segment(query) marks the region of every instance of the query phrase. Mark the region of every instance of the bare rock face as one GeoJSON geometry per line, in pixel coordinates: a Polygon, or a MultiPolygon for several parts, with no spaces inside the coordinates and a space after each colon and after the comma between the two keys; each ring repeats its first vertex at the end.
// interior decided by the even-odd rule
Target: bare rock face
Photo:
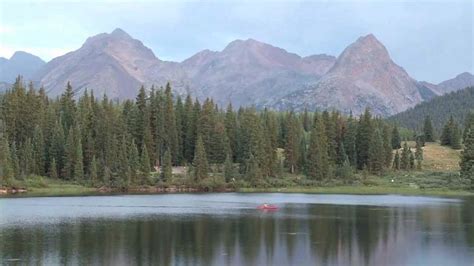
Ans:
{"type": "Polygon", "coordinates": [[[181,65],[188,75],[195,92],[199,98],[211,97],[218,103],[224,105],[230,102],[236,106],[245,105],[251,105],[264,106],[271,101],[314,82],[334,64],[335,58],[330,56],[316,56],[304,58],[284,50],[252,39],[238,40],[231,42],[222,52],[214,52],[205,50],[184,61],[181,65]]]}
{"type": "Polygon", "coordinates": [[[93,90],[95,95],[100,96],[105,94],[112,99],[124,99],[135,98],[141,85],[150,85],[156,83],[163,84],[176,78],[182,79],[184,74],[175,63],[162,61],[155,57],[152,51],[120,29],[116,29],[111,34],[103,33],[89,38],[80,49],[54,59],[48,63],[36,74],[36,78],[47,90],[49,96],[56,96],[62,93],[68,81],[70,81],[77,95],[82,95],[85,89],[93,90]]]}
{"type": "Polygon", "coordinates": [[[351,111],[356,114],[362,113],[366,107],[370,107],[375,114],[385,116],[399,112],[415,105],[423,100],[417,86],[417,82],[408,75],[405,70],[394,63],[391,59],[385,47],[372,35],[368,35],[361,38],[346,48],[338,58],[335,64],[315,85],[289,95],[275,103],[275,108],[288,108],[301,109],[306,107],[312,109],[329,109],[334,108],[347,113],[351,111]]]}

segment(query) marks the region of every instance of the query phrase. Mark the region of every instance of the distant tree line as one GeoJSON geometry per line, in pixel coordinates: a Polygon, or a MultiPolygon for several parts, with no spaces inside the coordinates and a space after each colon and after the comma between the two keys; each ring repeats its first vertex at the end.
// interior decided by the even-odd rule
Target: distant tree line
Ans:
{"type": "MultiPolygon", "coordinates": [[[[25,178],[30,175],[46,176],[95,186],[124,187],[155,184],[151,177],[156,168],[161,170],[154,177],[165,183],[173,178],[172,170],[174,166],[189,166],[191,179],[196,185],[219,171],[225,182],[242,179],[254,186],[263,185],[266,179],[288,174],[301,174],[314,181],[335,180],[349,181],[355,171],[365,171],[375,174],[382,174],[386,169],[405,170],[420,168],[423,159],[422,140],[418,141],[414,153],[405,142],[403,146],[398,128],[371,114],[368,109],[359,118],[341,115],[338,111],[315,113],[306,111],[299,113],[264,110],[258,111],[253,107],[234,109],[230,104],[223,110],[210,99],[201,102],[188,96],[183,99],[173,95],[169,84],[164,88],[141,88],[135,101],[113,102],[104,95],[99,99],[90,91],[78,98],[69,83],[63,94],[55,99],[47,98],[44,88],[34,89],[31,84],[26,88],[19,77],[12,88],[0,97],[0,170],[1,184],[8,185],[12,180],[25,178]]],[[[471,141],[467,133],[467,143],[471,141]]]]}
{"type": "Polygon", "coordinates": [[[435,134],[440,135],[446,122],[452,117],[457,124],[461,125],[465,124],[467,114],[473,110],[474,110],[474,87],[469,87],[464,89],[436,97],[430,100],[417,105],[414,107],[388,118],[389,121],[398,125],[418,132],[422,132],[423,124],[419,122],[429,116],[431,120],[433,129],[435,134]]]}

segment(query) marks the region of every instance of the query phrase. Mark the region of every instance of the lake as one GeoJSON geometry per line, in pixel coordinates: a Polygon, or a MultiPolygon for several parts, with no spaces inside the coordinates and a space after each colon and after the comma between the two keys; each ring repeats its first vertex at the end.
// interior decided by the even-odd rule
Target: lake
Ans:
{"type": "Polygon", "coordinates": [[[450,198],[380,195],[371,196],[263,193],[210,193],[206,194],[180,194],[15,198],[0,198],[0,264],[16,263],[21,264],[118,265],[313,265],[474,265],[474,198],[450,198]],[[280,210],[269,212],[259,211],[255,207],[264,202],[278,205],[280,210]]]}

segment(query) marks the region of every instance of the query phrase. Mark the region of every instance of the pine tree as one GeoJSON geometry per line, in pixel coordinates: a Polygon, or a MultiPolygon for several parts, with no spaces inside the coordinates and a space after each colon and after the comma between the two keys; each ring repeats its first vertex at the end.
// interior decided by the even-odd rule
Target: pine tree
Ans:
{"type": "Polygon", "coordinates": [[[14,171],[11,159],[11,153],[9,147],[8,142],[1,132],[0,133],[0,184],[3,185],[7,185],[13,180],[14,176],[14,171]]]}
{"type": "Polygon", "coordinates": [[[63,128],[61,125],[60,121],[55,121],[54,124],[54,129],[53,127],[51,138],[49,142],[49,147],[48,152],[50,161],[54,159],[57,165],[56,169],[59,178],[60,176],[65,177],[61,174],[62,168],[63,170],[65,160],[67,159],[65,153],[65,138],[63,128]]]}
{"type": "Polygon", "coordinates": [[[105,166],[103,172],[104,172],[103,177],[103,184],[106,186],[110,186],[112,178],[112,172],[109,167],[105,166]]]}
{"type": "Polygon", "coordinates": [[[189,116],[188,122],[186,128],[186,139],[184,144],[185,146],[185,151],[184,151],[187,162],[192,162],[194,157],[197,137],[197,122],[200,116],[201,107],[199,102],[197,99],[192,107],[190,105],[186,110],[188,118],[189,116]]]}
{"type": "Polygon", "coordinates": [[[94,186],[97,184],[98,180],[98,164],[95,155],[94,155],[90,164],[89,174],[89,178],[90,180],[92,185],[94,186]]]}
{"type": "Polygon", "coordinates": [[[385,164],[385,156],[384,145],[382,137],[380,132],[377,128],[374,133],[369,146],[369,150],[368,167],[371,172],[379,174],[382,170],[385,164]]]}
{"type": "Polygon", "coordinates": [[[391,139],[392,150],[393,149],[400,149],[401,147],[401,139],[399,131],[397,126],[395,125],[392,130],[391,139]]]}
{"type": "Polygon", "coordinates": [[[445,125],[442,132],[441,139],[441,144],[444,145],[450,146],[454,149],[460,149],[461,147],[461,133],[457,123],[455,121],[452,115],[445,125]]]}
{"type": "Polygon", "coordinates": [[[14,177],[19,177],[20,175],[20,164],[18,156],[18,152],[16,148],[16,144],[14,141],[11,145],[11,150],[10,148],[11,156],[11,162],[13,169],[13,173],[14,177]]]}
{"type": "Polygon", "coordinates": [[[350,163],[350,165],[355,166],[356,166],[357,162],[356,138],[357,136],[357,122],[353,119],[352,112],[351,113],[347,122],[347,130],[345,134],[343,142],[344,142],[344,147],[350,163]]]}
{"type": "Polygon", "coordinates": [[[451,148],[458,150],[462,148],[461,142],[461,138],[462,138],[460,130],[456,123],[454,125],[451,132],[451,148]]]}
{"type": "Polygon", "coordinates": [[[226,111],[224,123],[225,123],[226,134],[228,138],[229,146],[230,151],[232,155],[232,160],[234,160],[238,157],[236,156],[238,143],[237,142],[237,123],[236,116],[232,108],[232,104],[229,104],[226,111]]]}
{"type": "Polygon", "coordinates": [[[290,113],[287,119],[287,127],[288,131],[286,139],[285,152],[285,160],[288,167],[291,173],[295,173],[297,170],[298,162],[300,153],[298,149],[300,147],[299,132],[298,122],[293,113],[290,113]]]}
{"type": "Polygon", "coordinates": [[[68,82],[66,88],[66,89],[62,95],[61,94],[60,102],[61,122],[63,123],[63,127],[66,132],[73,126],[75,120],[76,112],[76,104],[74,98],[74,92],[70,82],[68,82]]]}
{"type": "Polygon", "coordinates": [[[384,167],[389,168],[390,168],[391,165],[393,160],[393,151],[391,143],[391,134],[389,126],[385,124],[383,127],[382,138],[383,136],[383,141],[384,157],[385,161],[384,162],[384,167]]]}
{"type": "Polygon", "coordinates": [[[177,151],[177,160],[176,164],[181,165],[184,161],[184,141],[183,143],[184,135],[184,127],[183,122],[185,114],[184,113],[184,107],[181,98],[182,97],[178,95],[175,106],[175,114],[177,137],[178,146],[177,151]]]}
{"type": "Polygon", "coordinates": [[[474,126],[474,111],[470,111],[466,116],[464,125],[463,136],[463,143],[465,143],[469,132],[471,127],[474,126]]]}
{"type": "Polygon", "coordinates": [[[176,118],[174,108],[173,100],[173,96],[171,91],[171,87],[169,83],[167,83],[165,91],[164,119],[165,136],[164,137],[164,150],[169,149],[171,153],[173,163],[176,164],[178,163],[178,138],[177,133],[178,135],[176,124],[176,118]]]}
{"type": "Polygon", "coordinates": [[[410,149],[409,158],[409,166],[411,167],[408,167],[412,170],[415,169],[415,157],[412,151],[410,149]]]}
{"type": "Polygon", "coordinates": [[[421,170],[422,163],[423,159],[423,150],[421,141],[418,138],[416,142],[415,158],[417,162],[417,169],[420,170],[421,170]]]}
{"type": "Polygon", "coordinates": [[[64,160],[64,166],[63,171],[61,175],[65,178],[68,179],[73,179],[74,169],[76,151],[76,147],[74,137],[74,133],[73,128],[70,128],[69,131],[66,141],[66,144],[64,148],[65,153],[64,160]]]}
{"type": "Polygon", "coordinates": [[[461,178],[465,180],[470,183],[470,189],[474,191],[474,126],[471,126],[468,130],[464,144],[465,148],[461,155],[460,168],[461,168],[460,173],[461,178]]]}
{"type": "Polygon", "coordinates": [[[171,154],[169,149],[167,149],[164,155],[163,162],[161,169],[161,179],[165,182],[170,181],[172,178],[172,161],[171,154]]]}
{"type": "Polygon", "coordinates": [[[327,139],[323,122],[319,117],[315,121],[313,128],[311,132],[310,142],[308,152],[308,156],[307,163],[306,167],[308,176],[317,180],[323,180],[324,178],[328,178],[329,172],[329,157],[327,149],[327,139]]]}
{"type": "Polygon", "coordinates": [[[394,157],[393,165],[393,169],[396,170],[400,170],[400,166],[401,168],[400,164],[401,164],[400,160],[400,156],[398,150],[397,150],[394,157]]]}
{"type": "Polygon", "coordinates": [[[303,116],[302,121],[303,119],[303,127],[306,132],[308,132],[312,129],[310,116],[306,107],[304,109],[303,116]]]}
{"type": "Polygon", "coordinates": [[[82,145],[80,137],[76,140],[75,154],[74,159],[75,160],[74,165],[74,178],[75,180],[80,182],[83,181],[84,177],[83,160],[83,154],[82,145]]]}
{"type": "Polygon", "coordinates": [[[410,166],[410,157],[411,151],[406,141],[403,146],[403,147],[400,160],[400,168],[403,170],[408,170],[410,166]]]}
{"type": "Polygon", "coordinates": [[[131,143],[130,148],[128,160],[128,165],[130,166],[131,178],[131,182],[132,184],[136,184],[138,180],[137,181],[138,177],[137,173],[141,170],[140,158],[137,145],[135,143],[133,139],[132,141],[132,145],[131,143]]]}
{"type": "Polygon", "coordinates": [[[371,119],[371,114],[369,110],[370,109],[366,109],[364,114],[361,117],[359,123],[357,135],[357,140],[356,144],[357,152],[357,167],[361,170],[368,167],[369,159],[369,154],[371,139],[372,139],[373,127],[371,119]]]}
{"type": "Polygon", "coordinates": [[[196,143],[195,153],[193,162],[194,170],[194,178],[195,182],[199,182],[203,179],[207,177],[208,173],[208,164],[206,152],[204,146],[203,140],[202,140],[201,136],[198,136],[196,143]]]}
{"type": "Polygon", "coordinates": [[[53,179],[57,179],[58,178],[58,174],[56,161],[54,157],[50,165],[49,173],[49,177],[53,179]]]}
{"type": "Polygon", "coordinates": [[[33,156],[33,148],[32,143],[30,138],[27,138],[25,142],[21,145],[19,152],[20,156],[19,155],[20,161],[19,159],[20,169],[20,176],[23,178],[33,173],[35,162],[33,156]]]}
{"type": "Polygon", "coordinates": [[[230,182],[234,176],[234,166],[231,158],[232,156],[228,154],[226,157],[226,159],[224,165],[224,174],[225,180],[226,182],[230,182]]]}
{"type": "Polygon", "coordinates": [[[425,119],[423,128],[424,140],[427,142],[434,142],[435,140],[434,131],[431,120],[430,116],[426,116],[425,119]]]}
{"type": "Polygon", "coordinates": [[[150,168],[150,161],[146,145],[143,145],[140,158],[140,166],[141,180],[141,184],[145,184],[147,178],[149,177],[151,169],[150,168]]]}
{"type": "Polygon", "coordinates": [[[33,146],[33,150],[34,154],[33,155],[34,161],[35,163],[33,172],[38,175],[42,176],[45,175],[45,163],[46,157],[44,140],[41,128],[37,125],[33,133],[33,138],[32,142],[33,146]]]}
{"type": "Polygon", "coordinates": [[[261,171],[256,158],[251,154],[249,158],[247,160],[245,164],[246,164],[246,169],[245,174],[247,178],[253,186],[257,186],[259,184],[261,175],[261,171]]]}

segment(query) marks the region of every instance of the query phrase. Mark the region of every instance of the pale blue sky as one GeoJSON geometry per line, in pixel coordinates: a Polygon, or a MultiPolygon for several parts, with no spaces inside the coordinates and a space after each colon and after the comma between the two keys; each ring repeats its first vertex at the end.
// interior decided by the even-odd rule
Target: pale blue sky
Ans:
{"type": "Polygon", "coordinates": [[[87,37],[103,32],[110,32],[115,28],[120,27],[152,49],[157,57],[166,60],[180,61],[203,49],[222,50],[231,40],[252,38],[280,47],[303,56],[321,53],[337,55],[349,44],[362,35],[372,33],[386,46],[395,62],[403,67],[416,79],[437,82],[450,78],[464,71],[474,72],[473,23],[474,4],[472,0],[402,1],[348,1],[199,1],[83,1],[47,1],[0,0],[0,56],[9,57],[16,50],[23,50],[37,55],[47,60],[80,47],[87,37]]]}

